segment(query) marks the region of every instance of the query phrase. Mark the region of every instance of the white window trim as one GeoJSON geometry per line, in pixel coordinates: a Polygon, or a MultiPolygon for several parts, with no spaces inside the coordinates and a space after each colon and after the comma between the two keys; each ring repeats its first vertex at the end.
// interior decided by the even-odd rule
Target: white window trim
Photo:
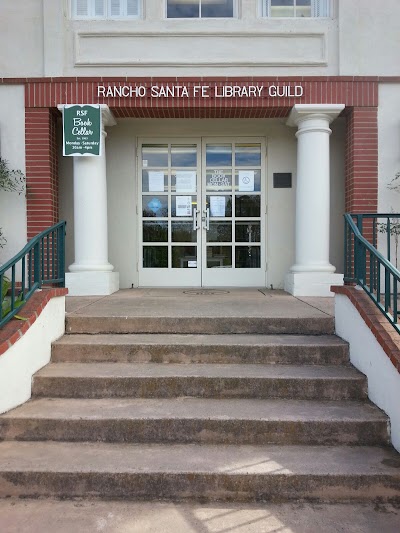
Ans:
{"type": "Polygon", "coordinates": [[[89,0],[89,10],[90,14],[87,16],[77,16],[77,0],[71,0],[71,7],[70,11],[72,20],[137,20],[142,18],[143,8],[142,4],[142,0],[139,0],[138,5],[138,15],[131,15],[123,14],[118,16],[114,15],[111,15],[111,4],[110,0],[105,0],[105,14],[102,16],[96,16],[94,13],[94,0],[89,0]]]}
{"type": "MultiPolygon", "coordinates": [[[[289,17],[272,17],[270,14],[271,4],[270,0],[268,0],[268,7],[266,0],[261,0],[261,11],[262,17],[274,19],[285,20],[290,20],[304,18],[302,17],[295,17],[297,16],[289,17]]],[[[303,17],[306,19],[328,19],[333,17],[334,10],[333,7],[333,0],[327,0],[328,8],[328,15],[324,17],[317,17],[313,14],[309,17],[303,17]]],[[[314,0],[311,0],[311,4],[312,14],[314,11],[314,0]]]]}
{"type": "MultiPolygon", "coordinates": [[[[238,0],[233,0],[233,16],[231,17],[202,17],[201,15],[198,17],[168,17],[168,9],[167,0],[165,0],[165,9],[164,11],[165,19],[169,20],[231,20],[239,18],[238,0]]],[[[201,13],[201,8],[200,11],[201,13]]]]}

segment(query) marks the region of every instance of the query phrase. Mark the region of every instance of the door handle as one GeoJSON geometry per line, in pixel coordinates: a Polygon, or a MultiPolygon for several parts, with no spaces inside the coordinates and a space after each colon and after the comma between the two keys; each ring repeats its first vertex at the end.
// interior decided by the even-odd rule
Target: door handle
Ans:
{"type": "Polygon", "coordinates": [[[198,230],[200,226],[198,224],[198,214],[201,212],[194,207],[193,210],[193,231],[198,230]]]}
{"type": "Polygon", "coordinates": [[[205,215],[205,220],[203,216],[203,221],[205,222],[205,226],[203,226],[207,231],[209,230],[210,216],[210,210],[208,207],[205,211],[204,209],[203,212],[205,215]]]}

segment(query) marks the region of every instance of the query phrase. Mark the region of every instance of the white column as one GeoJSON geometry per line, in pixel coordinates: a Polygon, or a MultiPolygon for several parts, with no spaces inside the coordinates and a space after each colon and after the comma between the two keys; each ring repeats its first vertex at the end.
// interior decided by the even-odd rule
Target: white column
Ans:
{"type": "Polygon", "coordinates": [[[346,106],[339,104],[299,104],[294,106],[289,117],[288,125],[298,127],[296,134],[298,140],[297,153],[296,221],[295,236],[296,249],[295,254],[295,263],[291,268],[285,279],[285,290],[296,296],[333,296],[330,290],[330,285],[343,285],[343,274],[334,274],[336,268],[329,262],[330,206],[330,172],[329,139],[331,132],[329,125],[340,113],[346,106]]]}
{"type": "Polygon", "coordinates": [[[107,105],[101,105],[103,126],[101,140],[101,156],[84,156],[74,157],[73,166],[74,196],[74,236],[75,258],[74,263],[69,266],[69,271],[66,275],[66,286],[69,290],[69,295],[106,295],[115,292],[119,289],[119,274],[113,271],[114,267],[109,263],[108,256],[107,188],[105,140],[107,135],[104,126],[114,126],[116,122],[107,105]]]}

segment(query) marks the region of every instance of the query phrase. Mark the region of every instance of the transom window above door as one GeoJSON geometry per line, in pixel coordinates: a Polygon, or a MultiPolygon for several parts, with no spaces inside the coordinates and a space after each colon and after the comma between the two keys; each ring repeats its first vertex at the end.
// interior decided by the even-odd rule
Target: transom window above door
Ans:
{"type": "Polygon", "coordinates": [[[167,18],[231,18],[235,16],[235,0],[167,0],[167,18]]]}
{"type": "Polygon", "coordinates": [[[127,19],[138,18],[140,14],[140,8],[141,0],[72,0],[72,17],[76,19],[127,19]]]}
{"type": "Polygon", "coordinates": [[[306,17],[330,17],[330,8],[331,0],[263,0],[263,15],[269,17],[280,17],[284,18],[291,17],[295,17],[299,18],[306,17]]]}

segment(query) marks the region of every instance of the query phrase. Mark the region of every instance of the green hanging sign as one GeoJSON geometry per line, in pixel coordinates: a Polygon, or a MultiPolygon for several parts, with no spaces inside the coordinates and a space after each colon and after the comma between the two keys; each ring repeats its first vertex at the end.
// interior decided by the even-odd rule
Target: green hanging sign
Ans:
{"type": "Polygon", "coordinates": [[[63,113],[63,156],[97,156],[101,155],[101,132],[102,130],[100,105],[65,105],[63,113]]]}

